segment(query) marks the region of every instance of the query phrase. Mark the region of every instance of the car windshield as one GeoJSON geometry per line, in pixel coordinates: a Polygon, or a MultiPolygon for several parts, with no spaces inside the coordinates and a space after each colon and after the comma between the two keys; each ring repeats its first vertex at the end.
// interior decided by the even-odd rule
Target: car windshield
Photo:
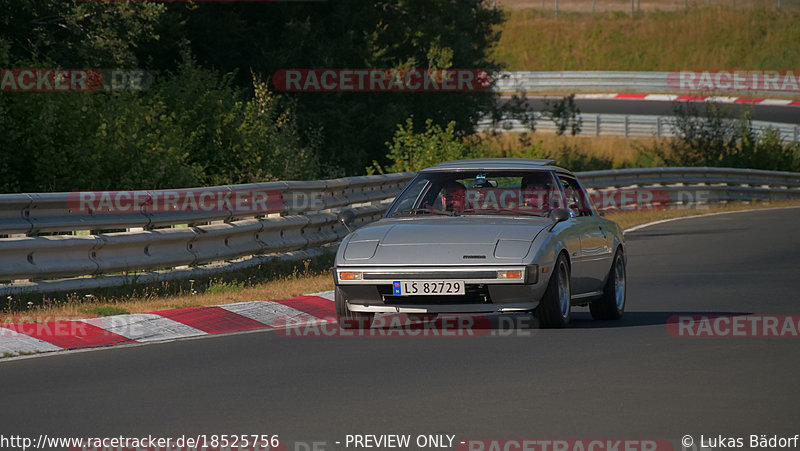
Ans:
{"type": "Polygon", "coordinates": [[[547,216],[560,202],[560,192],[550,172],[542,170],[520,171],[487,171],[432,172],[419,174],[400,195],[389,212],[388,216],[421,215],[495,215],[518,216],[524,215],[547,216]]]}

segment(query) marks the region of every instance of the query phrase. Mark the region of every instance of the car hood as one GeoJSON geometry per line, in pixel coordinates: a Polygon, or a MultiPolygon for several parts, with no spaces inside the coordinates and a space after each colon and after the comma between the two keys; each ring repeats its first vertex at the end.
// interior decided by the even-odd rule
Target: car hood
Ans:
{"type": "Polygon", "coordinates": [[[340,255],[339,263],[365,265],[441,265],[519,264],[525,262],[533,240],[545,228],[552,224],[551,219],[535,217],[464,216],[454,217],[440,216],[420,218],[386,218],[357,230],[350,237],[340,255]]]}

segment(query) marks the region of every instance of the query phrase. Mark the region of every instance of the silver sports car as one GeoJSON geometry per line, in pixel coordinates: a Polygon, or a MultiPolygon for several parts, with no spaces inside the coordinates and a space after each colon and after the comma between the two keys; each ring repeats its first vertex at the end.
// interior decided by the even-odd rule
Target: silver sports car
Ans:
{"type": "MultiPolygon", "coordinates": [[[[588,306],[595,319],[619,319],[623,315],[626,298],[626,262],[623,233],[617,224],[600,216],[576,177],[564,169],[550,165],[550,160],[489,159],[445,162],[419,172],[394,201],[383,218],[351,232],[340,245],[335,260],[335,309],[342,328],[369,327],[375,313],[403,313],[429,319],[440,313],[473,313],[530,312],[537,316],[541,327],[563,327],[568,324],[572,305],[588,306]]],[[[339,217],[346,226],[352,218],[352,213],[345,212],[339,217]]]]}

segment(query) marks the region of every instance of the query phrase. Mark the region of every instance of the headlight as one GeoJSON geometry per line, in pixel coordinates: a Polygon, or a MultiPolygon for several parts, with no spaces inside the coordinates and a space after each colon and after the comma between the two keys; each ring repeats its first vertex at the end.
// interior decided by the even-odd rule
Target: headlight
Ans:
{"type": "Polygon", "coordinates": [[[362,280],[362,272],[357,272],[343,271],[338,273],[339,275],[339,280],[342,281],[347,281],[362,280]]]}

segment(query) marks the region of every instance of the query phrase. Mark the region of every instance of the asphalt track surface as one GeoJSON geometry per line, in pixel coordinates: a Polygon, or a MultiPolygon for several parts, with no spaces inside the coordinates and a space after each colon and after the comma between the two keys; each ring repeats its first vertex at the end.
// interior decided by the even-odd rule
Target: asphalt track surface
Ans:
{"type": "MultiPolygon", "coordinates": [[[[599,113],[608,114],[649,115],[674,116],[674,103],[667,101],[654,101],[623,99],[576,99],[576,104],[582,113],[595,114],[599,113]]],[[[723,104],[723,108],[728,107],[734,116],[738,116],[743,108],[752,108],[752,120],[800,124],[800,106],[779,106],[761,105],[723,104]]],[[[542,99],[529,99],[528,104],[536,111],[541,111],[545,108],[542,99]]],[[[508,98],[502,98],[499,103],[506,103],[508,98]]]]}
{"type": "Polygon", "coordinates": [[[678,444],[683,435],[797,434],[800,430],[800,358],[800,338],[676,338],[667,333],[665,322],[671,315],[694,313],[737,314],[797,314],[800,289],[800,208],[720,215],[670,222],[631,233],[628,237],[628,311],[621,322],[593,322],[585,309],[577,309],[570,329],[519,331],[513,335],[472,338],[289,338],[267,331],[12,360],[0,362],[0,433],[5,434],[100,437],[155,435],[173,437],[183,434],[279,434],[282,441],[328,441],[330,450],[348,434],[457,434],[457,440],[480,438],[664,438],[678,444]]]}

